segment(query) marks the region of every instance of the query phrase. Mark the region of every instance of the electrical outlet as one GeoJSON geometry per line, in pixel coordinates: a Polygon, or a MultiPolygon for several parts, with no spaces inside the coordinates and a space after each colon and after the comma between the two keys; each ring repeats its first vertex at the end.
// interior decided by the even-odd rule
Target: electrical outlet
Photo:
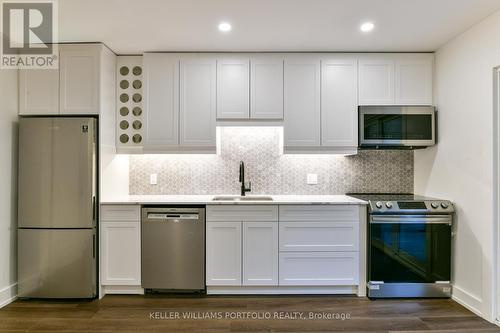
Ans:
{"type": "Polygon", "coordinates": [[[316,174],[307,174],[307,184],[312,185],[317,185],[318,183],[318,175],[316,174]]]}
{"type": "Polygon", "coordinates": [[[150,184],[153,185],[157,185],[157,174],[150,174],[150,184]]]}

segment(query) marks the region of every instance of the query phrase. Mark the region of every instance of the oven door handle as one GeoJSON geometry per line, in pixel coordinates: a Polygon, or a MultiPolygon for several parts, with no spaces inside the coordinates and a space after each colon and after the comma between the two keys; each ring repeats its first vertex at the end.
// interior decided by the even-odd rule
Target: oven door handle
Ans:
{"type": "Polygon", "coordinates": [[[452,216],[441,216],[407,215],[386,215],[384,216],[370,216],[370,224],[445,224],[452,225],[452,216]]]}

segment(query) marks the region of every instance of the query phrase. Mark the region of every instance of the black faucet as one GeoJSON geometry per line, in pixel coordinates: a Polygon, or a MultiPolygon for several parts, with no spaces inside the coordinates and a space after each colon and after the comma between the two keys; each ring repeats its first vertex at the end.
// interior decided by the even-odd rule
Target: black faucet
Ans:
{"type": "Polygon", "coordinates": [[[251,182],[249,182],[249,184],[248,188],[246,187],[245,182],[245,178],[244,174],[245,174],[244,166],[244,162],[242,161],[240,161],[239,170],[239,182],[241,182],[241,196],[245,196],[246,194],[246,192],[250,192],[251,190],[251,182]]]}

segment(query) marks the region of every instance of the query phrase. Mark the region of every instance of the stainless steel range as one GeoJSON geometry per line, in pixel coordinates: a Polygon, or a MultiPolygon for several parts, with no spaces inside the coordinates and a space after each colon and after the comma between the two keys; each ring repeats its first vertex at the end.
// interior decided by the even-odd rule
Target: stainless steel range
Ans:
{"type": "Polygon", "coordinates": [[[451,243],[454,206],[450,201],[407,194],[349,194],[353,196],[368,201],[368,261],[367,294],[371,298],[418,297],[451,297],[450,275],[451,267],[451,243]]]}

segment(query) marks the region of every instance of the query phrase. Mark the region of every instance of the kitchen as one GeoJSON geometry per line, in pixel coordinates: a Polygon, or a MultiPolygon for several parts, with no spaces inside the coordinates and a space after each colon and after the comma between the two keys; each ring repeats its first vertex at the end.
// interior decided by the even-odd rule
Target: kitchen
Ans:
{"type": "Polygon", "coordinates": [[[429,1],[398,3],[391,1],[206,1],[91,1],[67,0],[52,6],[55,30],[49,49],[58,68],[1,68],[0,77],[2,152],[8,159],[1,171],[2,187],[0,310],[0,331],[124,331],[128,330],[303,331],[496,331],[500,308],[497,192],[500,187],[498,117],[500,49],[496,42],[500,33],[500,2],[491,0],[429,1]],[[89,27],[87,17],[93,17],[96,23],[89,27]]]}

